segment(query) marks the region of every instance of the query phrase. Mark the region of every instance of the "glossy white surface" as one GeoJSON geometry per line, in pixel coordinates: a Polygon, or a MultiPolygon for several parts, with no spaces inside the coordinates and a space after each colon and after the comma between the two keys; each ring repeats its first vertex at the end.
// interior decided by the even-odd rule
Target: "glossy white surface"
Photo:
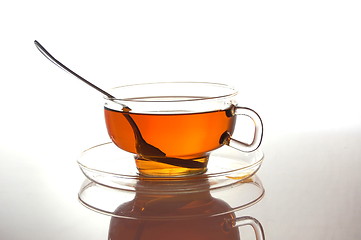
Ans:
{"type": "Polygon", "coordinates": [[[247,211],[262,222],[266,230],[267,239],[359,239],[361,234],[358,228],[361,222],[361,190],[359,186],[361,179],[359,172],[361,165],[361,151],[360,147],[361,135],[360,129],[353,131],[340,131],[300,134],[273,140],[279,143],[265,144],[267,148],[267,157],[259,174],[262,178],[266,191],[266,196],[260,203],[247,211]]]}

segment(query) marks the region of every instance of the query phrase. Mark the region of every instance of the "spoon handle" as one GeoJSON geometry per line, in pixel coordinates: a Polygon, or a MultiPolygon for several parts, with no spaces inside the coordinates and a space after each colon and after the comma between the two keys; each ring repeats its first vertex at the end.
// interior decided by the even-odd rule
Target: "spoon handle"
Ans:
{"type": "Polygon", "coordinates": [[[105,95],[113,101],[117,102],[123,106],[124,115],[133,129],[137,144],[136,145],[137,151],[139,155],[154,156],[163,157],[167,155],[159,149],[149,144],[144,140],[138,127],[132,117],[128,113],[132,110],[123,104],[118,102],[112,95],[101,89],[85,79],[67,67],[59,61],[52,56],[39,42],[35,40],[34,43],[38,49],[43,55],[60,68],[71,74],[97,90],[105,95]]]}
{"type": "Polygon", "coordinates": [[[109,98],[115,98],[115,97],[98,87],[85,79],[67,67],[51,55],[36,39],[34,42],[35,45],[42,54],[52,62],[60,68],[73,75],[87,84],[99,91],[105,95],[109,98]]]}

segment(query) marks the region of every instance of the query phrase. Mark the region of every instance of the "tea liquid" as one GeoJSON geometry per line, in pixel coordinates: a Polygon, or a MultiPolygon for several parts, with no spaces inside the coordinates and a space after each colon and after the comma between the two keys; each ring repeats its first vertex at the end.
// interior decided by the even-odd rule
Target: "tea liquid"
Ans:
{"type": "Polygon", "coordinates": [[[222,146],[222,136],[225,133],[232,134],[235,126],[235,116],[229,113],[230,109],[209,112],[176,114],[146,114],[116,111],[105,107],[105,117],[109,135],[115,144],[120,148],[126,151],[140,155],[136,159],[136,163],[139,170],[142,174],[159,175],[180,175],[203,172],[205,171],[209,152],[222,146]],[[148,156],[139,152],[140,148],[136,146],[141,143],[139,140],[139,135],[147,143],[161,150],[165,154],[162,156],[148,156]],[[131,116],[133,123],[128,120],[131,116]]]}

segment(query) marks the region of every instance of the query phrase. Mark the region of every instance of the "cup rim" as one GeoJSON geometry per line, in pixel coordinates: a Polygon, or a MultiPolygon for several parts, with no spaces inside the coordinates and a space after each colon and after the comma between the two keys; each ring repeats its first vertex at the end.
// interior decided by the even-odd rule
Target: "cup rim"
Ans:
{"type": "Polygon", "coordinates": [[[124,98],[112,97],[104,96],[104,99],[112,101],[139,102],[147,103],[176,102],[189,102],[198,101],[215,100],[224,98],[228,98],[236,96],[238,94],[238,90],[234,87],[230,85],[222,83],[213,82],[189,81],[167,81],[165,82],[150,82],[131,84],[123,85],[111,88],[110,91],[117,89],[133,87],[140,86],[147,86],[152,87],[152,85],[182,84],[191,84],[196,85],[194,84],[213,86],[227,89],[231,92],[227,94],[222,94],[215,96],[194,97],[186,99],[154,99],[150,100],[148,97],[140,98],[142,97],[128,98],[124,98]]]}

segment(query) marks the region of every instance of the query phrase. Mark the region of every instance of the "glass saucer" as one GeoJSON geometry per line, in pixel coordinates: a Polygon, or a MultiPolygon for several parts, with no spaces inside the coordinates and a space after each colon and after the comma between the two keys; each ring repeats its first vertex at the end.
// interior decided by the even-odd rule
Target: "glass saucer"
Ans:
{"type": "Polygon", "coordinates": [[[259,202],[263,197],[265,192],[261,180],[255,175],[244,180],[239,180],[225,186],[211,189],[208,179],[196,179],[180,181],[169,180],[139,179],[137,182],[135,191],[131,191],[108,187],[96,183],[87,179],[83,182],[78,195],[79,201],[86,207],[92,210],[109,216],[121,218],[143,220],[176,220],[200,217],[202,218],[215,217],[227,214],[232,214],[238,211],[249,207],[259,202]],[[194,191],[176,191],[181,187],[186,186],[194,191]]]}
{"type": "MultiPolygon", "coordinates": [[[[264,156],[262,151],[258,150],[248,153],[242,152],[228,146],[224,146],[212,152],[210,155],[207,172],[198,175],[175,177],[148,177],[140,175],[137,171],[133,154],[124,151],[120,149],[111,142],[108,142],[89,148],[82,153],[77,162],[85,176],[90,180],[98,184],[114,188],[125,190],[135,191],[136,185],[139,180],[145,179],[174,181],[198,179],[207,179],[210,184],[210,189],[222,187],[239,181],[248,178],[256,173],[261,166],[264,156]]],[[[190,191],[188,186],[183,189],[177,189],[177,191],[190,191]]]]}

